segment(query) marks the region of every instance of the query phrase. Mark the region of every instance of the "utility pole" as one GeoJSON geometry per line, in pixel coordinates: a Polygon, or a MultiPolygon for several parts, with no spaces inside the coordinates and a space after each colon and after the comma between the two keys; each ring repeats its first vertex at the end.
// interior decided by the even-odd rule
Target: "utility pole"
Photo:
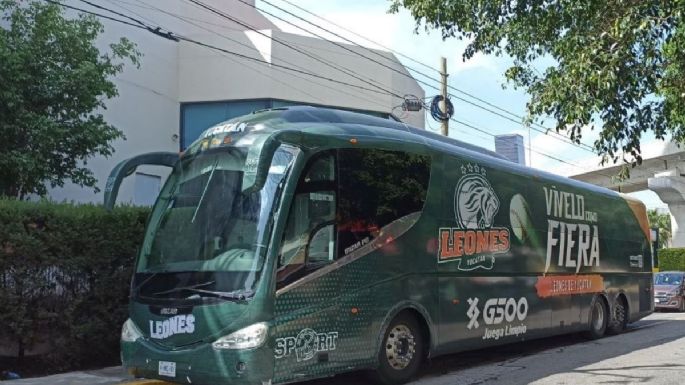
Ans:
{"type": "MultiPolygon", "coordinates": [[[[447,68],[446,59],[447,58],[443,57],[441,59],[441,90],[442,100],[440,103],[440,107],[442,112],[446,117],[447,111],[447,75],[448,77],[446,66],[447,68]]],[[[449,131],[448,124],[450,119],[446,119],[441,122],[441,131],[443,136],[448,136],[449,131]]]]}

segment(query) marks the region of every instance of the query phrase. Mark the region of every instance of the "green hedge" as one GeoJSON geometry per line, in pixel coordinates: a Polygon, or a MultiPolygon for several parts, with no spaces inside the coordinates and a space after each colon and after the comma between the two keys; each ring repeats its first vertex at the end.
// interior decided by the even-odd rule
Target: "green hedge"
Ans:
{"type": "Polygon", "coordinates": [[[677,270],[678,271],[685,271],[685,248],[671,248],[669,249],[661,249],[658,251],[659,269],[661,271],[677,270]]]}
{"type": "Polygon", "coordinates": [[[41,351],[40,362],[47,362],[56,371],[118,362],[120,329],[127,316],[128,293],[135,253],[141,241],[149,209],[125,207],[108,212],[99,206],[30,202],[0,199],[0,326],[0,343],[8,343],[20,358],[32,352],[41,351]]]}

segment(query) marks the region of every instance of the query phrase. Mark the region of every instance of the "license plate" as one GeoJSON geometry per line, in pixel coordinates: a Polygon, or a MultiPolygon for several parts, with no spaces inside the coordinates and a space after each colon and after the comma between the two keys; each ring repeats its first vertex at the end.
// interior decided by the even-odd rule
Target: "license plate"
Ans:
{"type": "Polygon", "coordinates": [[[175,377],[176,375],[176,363],[174,362],[163,361],[159,361],[158,373],[160,376],[175,377]]]}

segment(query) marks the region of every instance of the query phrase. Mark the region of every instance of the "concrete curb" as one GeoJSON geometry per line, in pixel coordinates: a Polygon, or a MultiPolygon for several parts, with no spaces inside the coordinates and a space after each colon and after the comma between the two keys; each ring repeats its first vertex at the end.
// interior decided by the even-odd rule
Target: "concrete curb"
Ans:
{"type": "Polygon", "coordinates": [[[105,385],[120,384],[134,380],[131,376],[126,373],[122,366],[117,367],[112,367],[89,371],[82,371],[65,373],[41,377],[14,380],[3,382],[9,385],[105,385]]]}

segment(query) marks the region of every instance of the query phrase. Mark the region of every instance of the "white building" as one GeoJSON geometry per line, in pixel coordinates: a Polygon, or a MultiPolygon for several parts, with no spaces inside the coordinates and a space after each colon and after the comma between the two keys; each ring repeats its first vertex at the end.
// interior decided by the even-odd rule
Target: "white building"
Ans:
{"type": "MultiPolygon", "coordinates": [[[[252,27],[255,31],[184,0],[120,0],[112,1],[92,0],[96,3],[185,37],[235,53],[266,62],[262,63],[182,41],[178,42],[162,38],[148,31],[102,19],[106,30],[99,42],[102,51],[111,43],[123,36],[135,42],[143,55],[140,68],[128,64],[115,81],[120,95],[107,102],[106,120],[124,132],[126,139],[114,142],[115,154],[108,159],[95,158],[88,161],[88,167],[95,173],[101,192],[96,194],[92,189],[69,185],[49,191],[51,198],[58,201],[101,202],[105,183],[110,170],[120,161],[134,155],[152,151],[180,151],[193,141],[204,129],[217,122],[260,109],[295,104],[309,104],[339,107],[387,116],[403,101],[389,94],[358,88],[377,89],[371,82],[398,95],[411,94],[423,98],[424,92],[413,78],[403,75],[322,39],[284,32],[254,8],[254,0],[204,0],[205,4],[252,27]],[[295,68],[323,77],[318,78],[284,69],[280,66],[295,68]],[[327,78],[354,85],[349,86],[322,79],[327,78]],[[308,57],[290,47],[306,52],[308,57]],[[342,68],[347,74],[333,67],[342,68]]],[[[167,170],[163,168],[141,167],[134,176],[127,178],[122,185],[118,201],[139,204],[150,204],[156,196],[167,170]]],[[[338,43],[349,49],[375,59],[407,75],[407,71],[392,53],[338,43]]],[[[424,127],[424,112],[406,113],[405,122],[416,127],[424,127]]],[[[107,12],[74,0],[64,3],[103,14],[107,12]]]]}

